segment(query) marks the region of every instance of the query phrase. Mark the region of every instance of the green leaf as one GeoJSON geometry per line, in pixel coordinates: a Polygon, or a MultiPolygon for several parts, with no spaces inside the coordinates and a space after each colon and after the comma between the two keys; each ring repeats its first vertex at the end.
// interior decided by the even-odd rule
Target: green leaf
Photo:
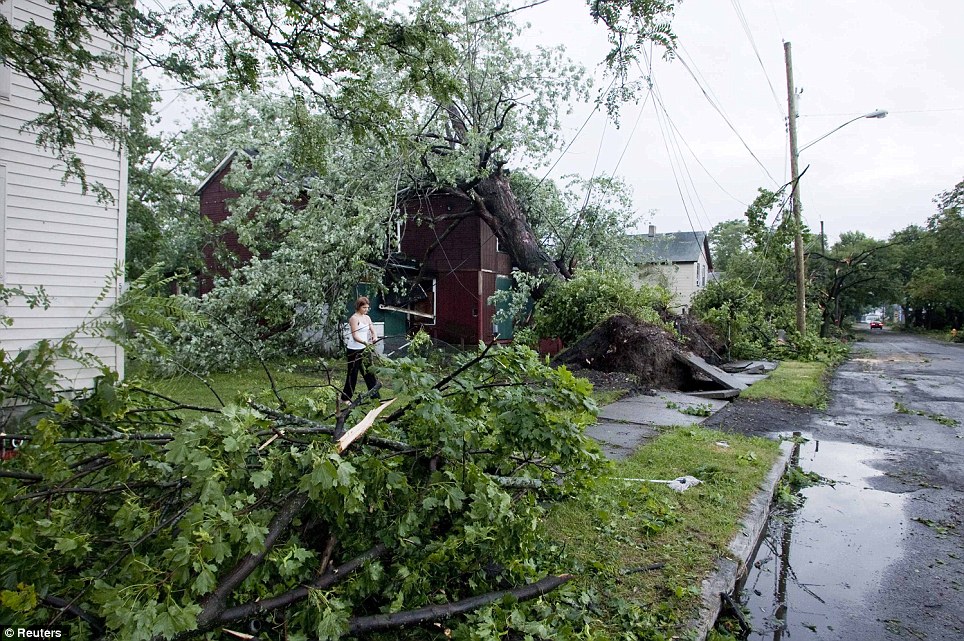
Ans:
{"type": "Polygon", "coordinates": [[[251,474],[251,482],[256,489],[260,489],[267,486],[271,481],[273,477],[271,470],[260,470],[251,474]]]}
{"type": "Polygon", "coordinates": [[[33,585],[29,585],[22,583],[18,583],[16,591],[4,590],[0,592],[0,604],[9,609],[14,611],[23,613],[31,611],[37,606],[38,599],[33,585]]]}

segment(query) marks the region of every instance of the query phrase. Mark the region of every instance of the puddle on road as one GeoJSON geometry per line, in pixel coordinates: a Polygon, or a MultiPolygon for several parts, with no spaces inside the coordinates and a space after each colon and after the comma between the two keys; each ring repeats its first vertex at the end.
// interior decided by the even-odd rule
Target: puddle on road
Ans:
{"type": "Polygon", "coordinates": [[[883,474],[864,463],[883,457],[888,453],[857,445],[826,441],[810,441],[801,445],[799,461],[801,468],[835,481],[835,486],[816,486],[804,489],[805,502],[795,513],[771,516],[768,532],[750,567],[740,599],[748,611],[753,631],[748,638],[777,640],[797,638],[819,641],[840,639],[846,625],[869,597],[876,595],[885,570],[901,556],[901,542],[907,525],[903,510],[907,497],[872,489],[868,480],[883,474]]]}

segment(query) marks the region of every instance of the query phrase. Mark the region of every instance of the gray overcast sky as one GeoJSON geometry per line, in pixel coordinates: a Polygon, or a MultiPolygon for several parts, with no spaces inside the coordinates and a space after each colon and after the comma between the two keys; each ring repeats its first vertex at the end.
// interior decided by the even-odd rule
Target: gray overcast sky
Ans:
{"type": "MultiPolygon", "coordinates": [[[[880,239],[912,223],[922,224],[936,210],[931,199],[964,179],[964,139],[960,124],[964,118],[964,2],[956,0],[682,0],[672,25],[679,38],[681,61],[653,61],[652,77],[665,114],[651,98],[642,106],[627,105],[619,129],[605,123],[601,113],[595,115],[551,175],[575,172],[591,176],[598,157],[598,172],[616,173],[632,184],[637,210],[660,231],[707,229],[719,221],[741,217],[759,187],[772,188],[789,180],[784,40],[792,43],[794,84],[804,91],[798,100],[798,140],[801,147],[852,118],[882,108],[890,113],[885,119],[858,119],[800,154],[800,170],[809,167],[800,184],[806,223],[816,231],[823,219],[830,239],[855,228],[880,239]],[[726,120],[712,107],[703,90],[713,98],[726,120]]],[[[571,57],[594,68],[607,49],[603,28],[593,25],[584,0],[551,0],[515,14],[531,23],[534,42],[565,45],[571,57]]],[[[567,136],[571,139],[592,109],[586,108],[569,117],[567,136]]],[[[532,0],[516,0],[515,7],[530,4],[532,0]]]]}

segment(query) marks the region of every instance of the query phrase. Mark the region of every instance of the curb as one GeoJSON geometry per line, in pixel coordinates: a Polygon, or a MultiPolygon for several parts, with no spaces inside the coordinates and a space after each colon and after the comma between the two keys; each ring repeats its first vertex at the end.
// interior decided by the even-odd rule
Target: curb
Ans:
{"type": "Polygon", "coordinates": [[[739,579],[745,576],[749,561],[758,547],[763,535],[770,511],[772,499],[780,480],[788,468],[795,445],[789,441],[782,441],[780,456],[761,485],[760,490],[751,500],[747,513],[743,517],[740,530],[729,543],[727,547],[730,557],[718,559],[716,570],[702,582],[699,612],[686,626],[686,630],[693,632],[696,641],[705,641],[707,635],[714,625],[722,609],[721,593],[731,593],[739,579]]]}

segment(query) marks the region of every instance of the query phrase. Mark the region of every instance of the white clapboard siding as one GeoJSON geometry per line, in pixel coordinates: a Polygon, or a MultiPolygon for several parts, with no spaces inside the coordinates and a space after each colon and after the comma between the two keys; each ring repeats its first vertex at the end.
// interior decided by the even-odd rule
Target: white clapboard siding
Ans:
{"type": "MultiPolygon", "coordinates": [[[[20,127],[5,127],[0,120],[0,134],[4,139],[4,146],[2,150],[3,159],[16,160],[23,160],[25,168],[32,167],[42,170],[57,170],[57,159],[37,148],[36,135],[29,131],[20,132],[20,127]]],[[[116,162],[112,157],[118,155],[118,151],[107,145],[100,147],[81,142],[75,148],[79,156],[90,160],[85,163],[85,170],[88,176],[94,175],[93,171],[116,169],[116,162]]],[[[116,180],[115,172],[104,171],[104,177],[108,179],[112,177],[116,180]]],[[[54,176],[62,178],[62,165],[58,171],[54,176]]]]}
{"type": "MultiPolygon", "coordinates": [[[[98,305],[95,315],[115,300],[122,283],[112,281],[106,299],[97,303],[109,278],[124,257],[127,185],[126,157],[116,144],[101,136],[79,141],[74,150],[82,160],[89,184],[100,183],[111,193],[114,202],[100,203],[93,192],[83,193],[78,180],[63,181],[64,168],[54,155],[36,145],[36,133],[23,126],[50,108],[39,103],[39,94],[27,77],[10,72],[9,97],[0,97],[0,175],[3,179],[0,207],[0,277],[5,285],[29,289],[43,287],[52,301],[50,310],[30,309],[20,301],[12,301],[3,311],[15,321],[11,327],[0,327],[0,342],[5,350],[23,350],[43,339],[57,341],[91,318],[91,309],[98,305]]],[[[48,28],[52,26],[52,8],[42,0],[1,0],[17,28],[30,22],[48,28]]],[[[130,60],[116,69],[100,70],[82,80],[81,91],[110,95],[129,87],[130,60]]],[[[101,337],[81,337],[75,342],[107,365],[123,372],[123,352],[116,345],[101,337]]],[[[71,388],[90,386],[98,370],[74,361],[63,361],[58,368],[71,388]]],[[[93,53],[114,52],[116,43],[96,33],[88,44],[93,53]]]]}

